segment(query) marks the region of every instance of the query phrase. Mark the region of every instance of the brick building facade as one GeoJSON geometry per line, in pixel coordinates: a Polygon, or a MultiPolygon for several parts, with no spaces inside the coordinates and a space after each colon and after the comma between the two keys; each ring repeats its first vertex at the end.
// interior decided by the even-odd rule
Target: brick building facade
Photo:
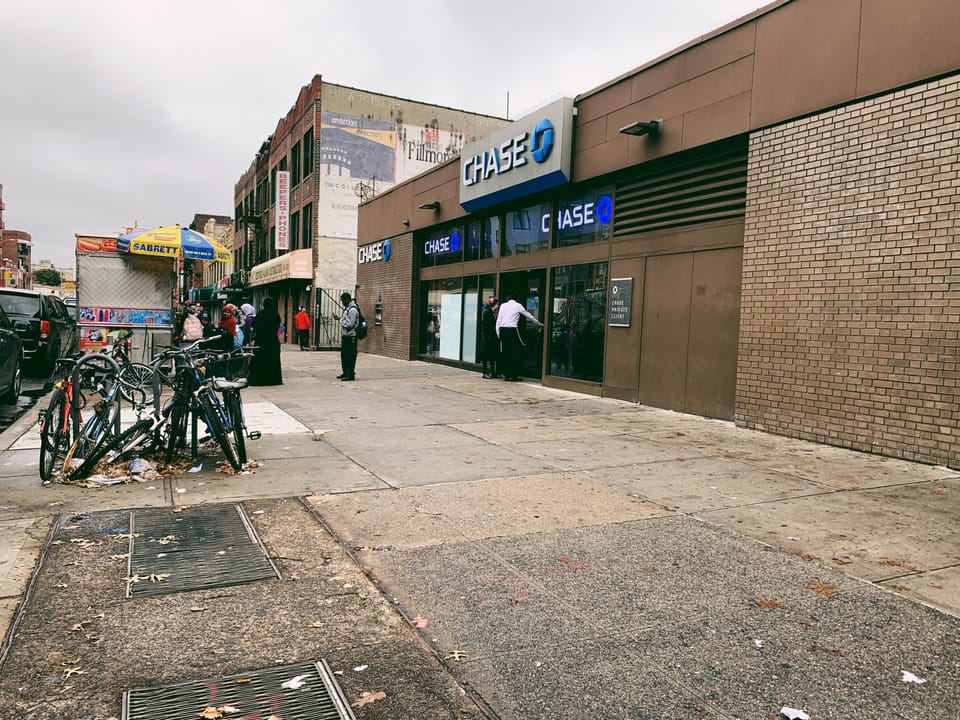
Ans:
{"type": "Polygon", "coordinates": [[[952,76],[757,132],[750,139],[737,390],[737,422],[743,425],[786,435],[917,460],[960,466],[960,253],[960,174],[957,170],[960,140],[960,78],[952,76]]]}
{"type": "MultiPolygon", "coordinates": [[[[780,0],[573,99],[575,128],[572,169],[559,186],[523,187],[514,195],[497,186],[478,205],[467,157],[444,164],[361,206],[358,244],[362,248],[412,236],[411,313],[398,318],[384,310],[383,328],[372,328],[366,351],[477,368],[477,311],[487,293],[514,293],[545,326],[544,333],[526,332],[522,374],[549,385],[737,422],[743,426],[894,457],[960,468],[960,242],[960,164],[960,42],[960,5],[932,0],[837,3],[832,0],[780,0]],[[441,350],[425,332],[423,318],[439,313],[441,350]],[[411,343],[379,343],[379,333],[411,336],[411,343]],[[614,288],[627,298],[612,314],[614,288]]],[[[358,281],[368,297],[398,286],[406,266],[368,263],[358,266],[358,281]]],[[[545,108],[503,131],[517,138],[544,124],[545,108]]]]}

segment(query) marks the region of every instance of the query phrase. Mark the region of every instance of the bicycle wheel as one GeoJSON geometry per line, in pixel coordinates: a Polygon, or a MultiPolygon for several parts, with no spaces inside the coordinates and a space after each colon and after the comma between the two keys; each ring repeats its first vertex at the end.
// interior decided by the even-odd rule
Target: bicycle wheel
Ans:
{"type": "Polygon", "coordinates": [[[233,469],[237,471],[243,469],[239,458],[232,434],[227,432],[218,402],[207,391],[200,395],[199,400],[210,431],[221,447],[227,460],[233,469]]]}
{"type": "Polygon", "coordinates": [[[231,432],[233,436],[237,454],[241,466],[247,462],[247,457],[245,447],[245,429],[242,408],[242,403],[239,391],[226,391],[223,396],[224,402],[224,407],[231,426],[231,432]]]}
{"type": "Polygon", "coordinates": [[[52,481],[54,468],[62,464],[70,447],[69,422],[65,415],[66,409],[66,395],[62,389],[57,388],[43,414],[41,423],[40,464],[40,475],[43,482],[48,483],[52,481]]]}
{"type": "Polygon", "coordinates": [[[149,419],[142,419],[118,435],[99,445],[90,452],[76,472],[77,476],[84,477],[92,472],[101,461],[111,463],[123,458],[123,456],[132,452],[143,453],[149,452],[154,445],[155,437],[153,430],[153,422],[149,419]]]}
{"type": "Polygon", "coordinates": [[[189,400],[185,398],[175,399],[170,411],[168,427],[169,431],[164,459],[167,464],[172,462],[180,446],[185,442],[190,414],[189,409],[189,400]]]}
{"type": "Polygon", "coordinates": [[[139,363],[128,363],[121,368],[118,378],[122,383],[118,389],[123,398],[132,403],[139,402],[145,402],[147,396],[153,396],[153,370],[147,365],[139,363]]]}
{"type": "Polygon", "coordinates": [[[63,475],[71,480],[86,477],[96,464],[87,462],[87,458],[102,452],[120,433],[116,433],[117,421],[120,411],[120,403],[115,400],[111,402],[99,402],[93,415],[83,427],[75,447],[71,447],[69,458],[76,457],[84,460],[75,468],[65,468],[63,475]]]}

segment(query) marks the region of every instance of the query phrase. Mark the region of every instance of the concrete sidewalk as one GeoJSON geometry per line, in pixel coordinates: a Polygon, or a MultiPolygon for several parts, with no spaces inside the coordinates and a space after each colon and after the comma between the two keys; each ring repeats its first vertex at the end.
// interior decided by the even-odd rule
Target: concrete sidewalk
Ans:
{"type": "MultiPolygon", "coordinates": [[[[133,484],[94,489],[61,485],[40,489],[28,431],[35,418],[25,418],[0,438],[0,549],[0,599],[8,619],[22,594],[55,516],[126,508],[305,497],[313,516],[290,515],[297,524],[317,520],[387,599],[409,622],[408,629],[489,718],[776,717],[782,705],[804,709],[813,717],[926,718],[956,707],[960,681],[960,535],[960,476],[955,472],[737,429],[731,424],[544,388],[535,383],[505,383],[443,366],[360,355],[357,382],[339,383],[337,354],[284,351],[284,386],[244,391],[257,419],[280,430],[247,446],[260,465],[252,475],[223,475],[211,466],[152,485],[133,484]],[[923,685],[902,682],[902,669],[927,679],[923,685]]],[[[413,708],[387,700],[357,707],[357,717],[412,717],[413,708]]],[[[468,718],[470,710],[460,705],[435,715],[468,718]]],[[[11,662],[25,661],[13,639],[11,662]]],[[[387,622],[374,612],[369,622],[387,622]]]]}

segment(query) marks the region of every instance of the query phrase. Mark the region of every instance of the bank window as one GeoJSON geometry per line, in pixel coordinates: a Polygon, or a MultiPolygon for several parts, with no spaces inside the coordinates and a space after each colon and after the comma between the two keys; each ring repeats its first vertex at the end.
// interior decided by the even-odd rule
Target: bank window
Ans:
{"type": "Polygon", "coordinates": [[[480,255],[481,259],[498,257],[500,245],[501,227],[500,217],[495,215],[485,218],[482,222],[483,229],[480,255]]]}
{"type": "Polygon", "coordinates": [[[471,221],[467,224],[466,235],[466,241],[464,247],[464,261],[478,260],[480,256],[480,250],[482,239],[482,224],[479,219],[471,221]]]}
{"type": "Polygon", "coordinates": [[[440,266],[462,262],[464,254],[463,250],[465,230],[463,226],[457,225],[434,231],[423,237],[420,244],[421,267],[440,266]]]}
{"type": "Polygon", "coordinates": [[[303,135],[302,156],[303,154],[302,173],[304,180],[311,175],[313,171],[314,130],[311,128],[303,135]]]}
{"type": "Polygon", "coordinates": [[[463,290],[461,278],[449,278],[422,283],[423,293],[421,300],[422,311],[419,324],[419,349],[423,354],[454,360],[460,360],[461,344],[461,331],[463,307],[463,290]]]}
{"type": "Polygon", "coordinates": [[[505,218],[503,255],[518,255],[545,250],[549,247],[551,206],[549,202],[538,204],[507,212],[505,218]]]}
{"type": "Polygon", "coordinates": [[[555,223],[555,247],[564,247],[610,240],[611,235],[613,214],[613,188],[606,186],[565,198],[558,203],[554,219],[555,223]]]}
{"type": "Polygon", "coordinates": [[[607,263],[593,263],[589,264],[557,267],[552,270],[551,295],[550,345],[548,359],[549,375],[564,377],[598,383],[602,383],[607,309],[607,263]]]}
{"type": "Polygon", "coordinates": [[[301,239],[303,248],[308,248],[312,247],[312,231],[313,227],[312,208],[312,203],[311,203],[304,206],[302,212],[302,230],[301,239]]]}
{"type": "Polygon", "coordinates": [[[294,144],[291,150],[290,162],[291,164],[291,187],[295,187],[299,184],[301,177],[301,146],[299,142],[294,144]]]}

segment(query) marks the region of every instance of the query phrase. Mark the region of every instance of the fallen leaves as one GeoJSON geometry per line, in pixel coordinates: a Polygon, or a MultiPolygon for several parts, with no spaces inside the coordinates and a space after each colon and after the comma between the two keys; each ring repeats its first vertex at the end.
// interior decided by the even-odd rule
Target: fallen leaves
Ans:
{"type": "Polygon", "coordinates": [[[359,699],[351,704],[352,707],[361,707],[366,705],[386,698],[386,693],[382,691],[372,692],[368,692],[364,691],[359,699]]]}
{"type": "Polygon", "coordinates": [[[756,606],[766,609],[780,609],[784,607],[783,604],[775,601],[765,600],[759,600],[755,601],[756,606]]]}
{"type": "Polygon", "coordinates": [[[831,598],[841,593],[839,589],[820,579],[817,579],[806,586],[807,588],[824,597],[831,598]]]}
{"type": "Polygon", "coordinates": [[[809,646],[808,645],[807,650],[811,652],[820,652],[831,655],[836,656],[840,656],[844,653],[840,649],[821,646],[817,644],[813,644],[809,646]]]}

